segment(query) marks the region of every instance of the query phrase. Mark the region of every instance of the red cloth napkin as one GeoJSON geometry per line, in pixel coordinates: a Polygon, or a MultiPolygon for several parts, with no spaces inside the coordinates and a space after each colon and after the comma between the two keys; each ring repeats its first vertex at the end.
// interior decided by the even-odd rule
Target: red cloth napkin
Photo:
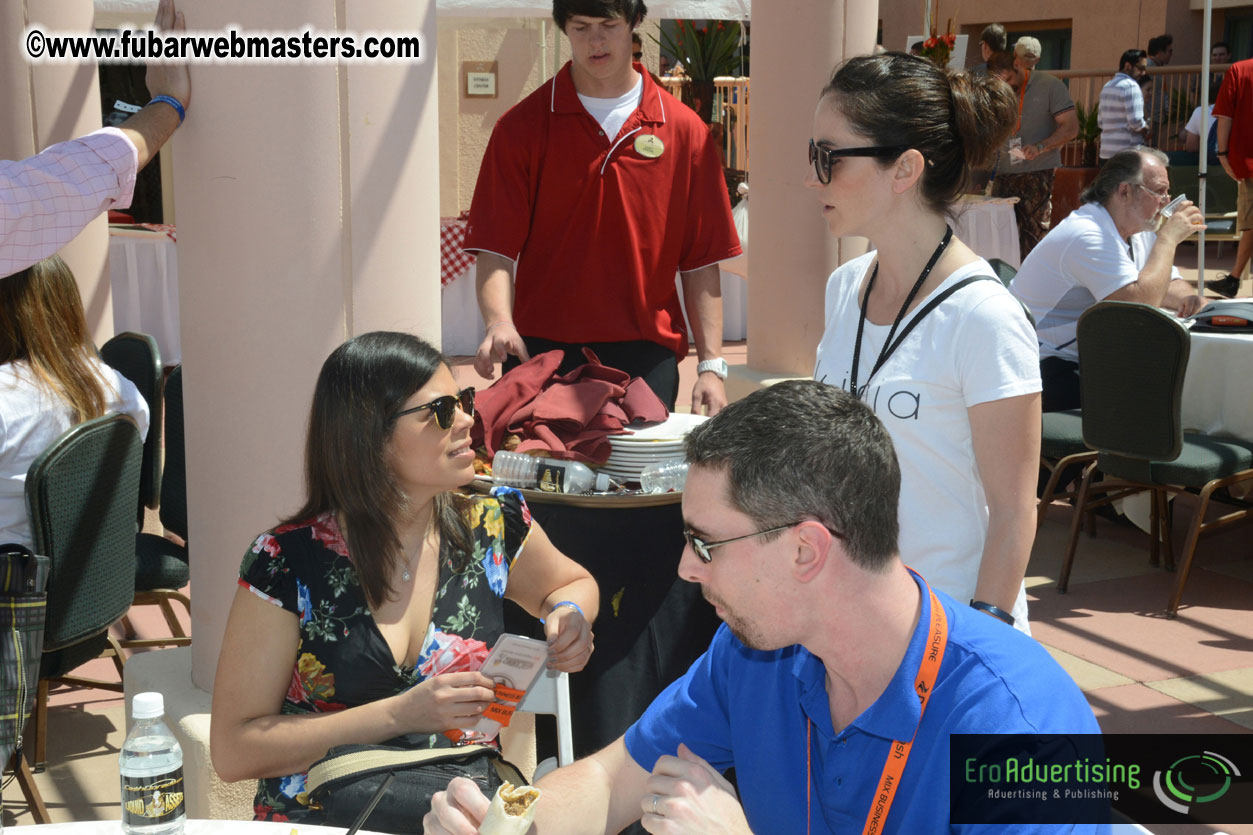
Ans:
{"type": "Polygon", "coordinates": [[[554,375],[564,356],[560,350],[540,354],[503,375],[496,383],[476,395],[476,417],[472,435],[473,445],[486,447],[489,457],[501,448],[505,436],[515,433],[523,439],[517,451],[543,450],[552,457],[603,465],[612,451],[607,436],[624,432],[623,426],[636,421],[662,421],[669,416],[667,408],[641,378],[631,378],[627,373],[602,364],[591,350],[584,349],[588,362],[559,377],[554,375]]]}

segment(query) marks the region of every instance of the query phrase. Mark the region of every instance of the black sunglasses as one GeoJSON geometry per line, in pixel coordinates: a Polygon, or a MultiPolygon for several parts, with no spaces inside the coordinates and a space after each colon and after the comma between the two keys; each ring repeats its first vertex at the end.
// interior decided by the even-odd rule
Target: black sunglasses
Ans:
{"type": "Polygon", "coordinates": [[[867,157],[890,158],[897,157],[909,150],[909,146],[872,146],[836,149],[820,148],[811,137],[809,144],[809,162],[813,165],[819,182],[824,185],[830,184],[831,170],[835,160],[842,157],[867,157]]]}
{"type": "MultiPolygon", "coordinates": [[[[800,520],[795,522],[760,530],[747,534],[718,541],[708,542],[694,535],[690,530],[685,528],[683,532],[685,539],[694,552],[703,562],[708,563],[712,562],[712,556],[709,552],[714,548],[738,541],[791,528],[810,520],[800,520]]],[[[843,535],[828,527],[832,534],[843,540],[843,535]]]]}
{"type": "Polygon", "coordinates": [[[440,429],[447,430],[451,428],[454,417],[454,410],[459,406],[466,415],[471,417],[475,415],[474,399],[475,395],[475,387],[467,387],[455,395],[446,395],[435,399],[427,403],[398,412],[393,418],[395,420],[406,415],[429,409],[433,414],[440,429]]]}
{"type": "Polygon", "coordinates": [[[639,52],[633,52],[633,58],[637,61],[642,60],[643,56],[643,52],[641,51],[639,52]]]}

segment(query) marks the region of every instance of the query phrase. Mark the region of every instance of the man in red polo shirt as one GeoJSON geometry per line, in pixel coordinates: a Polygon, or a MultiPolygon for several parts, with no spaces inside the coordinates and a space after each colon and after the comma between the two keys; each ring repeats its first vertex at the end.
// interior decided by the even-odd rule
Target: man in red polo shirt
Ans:
{"type": "Polygon", "coordinates": [[[569,39],[573,59],[554,77],[504,115],[493,130],[476,186],[464,248],[476,252],[477,294],[487,333],[474,360],[477,372],[490,378],[494,361],[504,361],[506,369],[535,353],[561,348],[567,355],[561,373],[585,361],[581,349],[590,346],[604,363],[644,379],[672,410],[678,395],[677,361],[687,355],[688,338],[674,278],[678,270],[698,356],[698,379],[692,393],[692,411],[715,413],[725,405],[719,262],[741,254],[717,149],[700,117],[656,85],[642,65],[632,63],[632,33],[647,13],[642,0],[553,0],[553,17],[569,39]]]}
{"type": "Polygon", "coordinates": [[[1241,233],[1234,266],[1229,274],[1206,282],[1207,288],[1228,297],[1234,297],[1239,292],[1241,276],[1253,253],[1253,154],[1253,58],[1233,64],[1225,74],[1212,112],[1217,119],[1215,126],[1217,154],[1224,171],[1238,182],[1237,228],[1241,233]]]}

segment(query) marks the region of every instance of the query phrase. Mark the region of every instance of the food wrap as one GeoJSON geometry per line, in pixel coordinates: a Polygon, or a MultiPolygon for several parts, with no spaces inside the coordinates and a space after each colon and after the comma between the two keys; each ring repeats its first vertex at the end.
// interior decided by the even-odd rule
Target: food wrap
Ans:
{"type": "Polygon", "coordinates": [[[479,830],[480,835],[525,835],[532,825],[536,807],[542,791],[532,786],[517,787],[506,781],[497,790],[479,830]]]}

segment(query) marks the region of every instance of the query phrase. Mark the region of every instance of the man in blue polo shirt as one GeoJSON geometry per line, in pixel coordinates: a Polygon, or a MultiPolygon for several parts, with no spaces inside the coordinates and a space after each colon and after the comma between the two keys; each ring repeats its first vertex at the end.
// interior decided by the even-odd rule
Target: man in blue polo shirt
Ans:
{"type": "MultiPolygon", "coordinates": [[[[539,832],[616,832],[637,819],[651,832],[787,833],[919,833],[975,831],[949,821],[950,734],[1096,734],[1099,728],[1081,692],[1039,644],[998,620],[999,611],[978,611],[934,590],[902,564],[897,553],[899,468],[887,431],[866,406],[843,390],[814,381],[790,381],[762,390],[732,404],[689,435],[686,454],[691,464],[683,499],[687,542],[678,573],[697,584],[725,622],[706,653],[656,700],[624,737],[592,756],[544,777],[536,819],[539,832]],[[721,774],[736,769],[739,797],[721,774]]],[[[489,804],[471,781],[459,779],[434,797],[426,833],[474,833],[489,804]]],[[[996,832],[1097,832],[1103,825],[1000,824],[996,832]]]]}

